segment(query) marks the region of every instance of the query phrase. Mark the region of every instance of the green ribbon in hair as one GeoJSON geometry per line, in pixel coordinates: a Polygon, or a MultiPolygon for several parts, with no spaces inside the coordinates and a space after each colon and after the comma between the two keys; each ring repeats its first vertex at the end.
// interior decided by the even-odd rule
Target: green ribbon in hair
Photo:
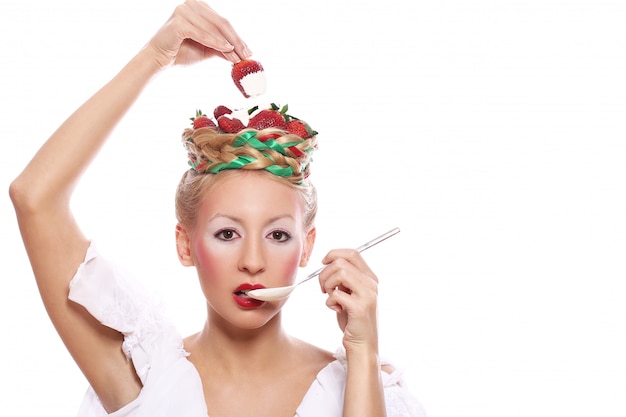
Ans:
{"type": "Polygon", "coordinates": [[[287,153],[285,149],[299,144],[304,141],[299,141],[282,144],[279,143],[273,139],[269,139],[264,141],[260,141],[256,136],[256,132],[252,131],[248,131],[243,133],[237,137],[233,144],[234,147],[240,147],[246,145],[246,144],[260,151],[262,151],[270,149],[280,153],[286,157],[287,153]]]}
{"type": "MultiPolygon", "coordinates": [[[[242,155],[231,161],[228,163],[222,163],[215,166],[208,171],[209,172],[215,174],[219,172],[224,170],[237,169],[241,169],[246,165],[255,161],[255,158],[246,155],[242,155]]],[[[277,176],[284,177],[292,176],[294,174],[293,170],[291,166],[282,167],[275,165],[271,165],[262,169],[264,169],[267,171],[277,176]]]]}
{"type": "MultiPolygon", "coordinates": [[[[301,142],[294,142],[282,145],[271,138],[265,141],[260,141],[256,136],[256,132],[249,131],[243,133],[237,137],[233,144],[234,147],[242,147],[246,144],[260,151],[264,151],[270,149],[280,153],[286,155],[285,147],[296,145],[301,142]]],[[[215,174],[223,170],[240,169],[256,160],[255,158],[247,155],[240,155],[235,159],[227,163],[221,163],[211,168],[208,172],[215,174]]],[[[294,174],[292,166],[282,167],[274,165],[263,168],[267,171],[277,176],[284,177],[292,176],[294,174]]],[[[268,154],[264,153],[268,158],[268,154]]]]}

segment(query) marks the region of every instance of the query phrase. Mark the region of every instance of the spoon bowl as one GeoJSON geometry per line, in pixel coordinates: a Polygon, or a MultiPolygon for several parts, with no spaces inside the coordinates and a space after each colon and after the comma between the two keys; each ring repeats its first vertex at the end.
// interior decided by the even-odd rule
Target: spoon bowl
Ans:
{"type": "MultiPolygon", "coordinates": [[[[247,295],[255,299],[263,301],[276,301],[288,297],[295,288],[301,284],[319,275],[326,266],[323,266],[310,274],[298,283],[288,286],[258,289],[248,291],[247,295]]],[[[358,252],[362,252],[367,249],[377,244],[398,233],[401,230],[397,227],[362,245],[356,249],[358,252]]]]}

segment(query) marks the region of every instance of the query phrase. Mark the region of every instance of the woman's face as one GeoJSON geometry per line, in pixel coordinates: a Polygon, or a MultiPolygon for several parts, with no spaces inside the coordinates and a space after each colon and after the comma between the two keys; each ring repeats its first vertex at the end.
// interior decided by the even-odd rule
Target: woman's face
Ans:
{"type": "MultiPolygon", "coordinates": [[[[229,171],[220,174],[223,178],[209,189],[198,213],[195,227],[183,236],[183,250],[188,250],[188,262],[182,261],[187,265],[195,265],[211,314],[216,313],[223,319],[240,328],[259,328],[275,316],[286,301],[264,302],[247,297],[245,291],[257,288],[284,286],[293,283],[299,266],[305,266],[312,249],[316,230],[304,230],[304,206],[297,192],[288,186],[270,178],[268,173],[258,172],[229,171]]],[[[179,232],[179,255],[181,250],[181,237],[179,232]]]]}

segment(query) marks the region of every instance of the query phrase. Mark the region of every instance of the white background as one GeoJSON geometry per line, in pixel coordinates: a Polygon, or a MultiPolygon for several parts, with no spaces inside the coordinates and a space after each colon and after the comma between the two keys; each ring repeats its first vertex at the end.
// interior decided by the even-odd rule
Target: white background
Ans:
{"type": "MultiPolygon", "coordinates": [[[[313,177],[320,191],[319,237],[312,269],[332,246],[356,246],[394,226],[403,232],[364,254],[380,277],[382,352],[405,370],[406,381],[432,417],[626,416],[626,346],[625,259],[626,247],[626,125],[626,3],[617,0],[339,1],[216,1],[212,5],[231,20],[265,67],[269,81],[268,99],[289,104],[293,114],[307,119],[320,133],[321,148],[315,157],[313,177]]],[[[163,22],[177,3],[163,0],[34,1],[4,2],[0,8],[0,181],[5,193],[0,200],[2,283],[0,310],[2,381],[0,414],[9,416],[74,416],[86,385],[44,314],[5,190],[41,144],[70,113],[121,68],[163,22]]],[[[192,271],[176,264],[173,239],[173,190],[187,163],[178,137],[197,107],[209,112],[218,104],[242,105],[242,98],[231,82],[227,62],[216,61],[166,72],[155,80],[118,128],[77,191],[74,206],[82,226],[105,253],[133,271],[162,298],[184,334],[200,329],[205,309],[192,271]]],[[[297,291],[286,306],[286,327],[297,335],[334,351],[342,338],[314,283],[297,291]]]]}

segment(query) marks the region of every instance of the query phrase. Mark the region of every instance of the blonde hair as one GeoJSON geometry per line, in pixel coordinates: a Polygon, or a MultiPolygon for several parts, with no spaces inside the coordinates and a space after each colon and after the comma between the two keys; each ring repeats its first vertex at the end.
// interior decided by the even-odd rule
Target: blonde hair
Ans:
{"type": "Polygon", "coordinates": [[[304,139],[297,135],[274,128],[259,130],[247,128],[235,134],[224,133],[212,128],[201,128],[199,129],[186,129],[183,133],[183,143],[188,152],[190,163],[193,169],[202,173],[210,172],[216,173],[224,169],[234,169],[255,170],[264,169],[284,177],[291,182],[300,183],[309,173],[310,155],[317,145],[316,136],[304,139]]]}
{"type": "Polygon", "coordinates": [[[210,128],[186,129],[183,133],[182,140],[188,152],[191,168],[184,173],[178,185],[175,197],[175,208],[177,220],[181,225],[191,228],[195,226],[197,212],[204,198],[210,193],[210,189],[224,177],[223,172],[244,170],[245,171],[261,171],[270,178],[293,188],[301,198],[305,209],[304,225],[307,230],[313,226],[317,211],[317,192],[309,178],[311,153],[317,146],[316,137],[305,139],[278,129],[265,129],[260,131],[253,129],[246,129],[236,134],[222,133],[210,128]],[[246,143],[236,145],[237,140],[246,132],[251,136],[258,138],[270,138],[278,144],[282,150],[266,149],[260,150],[246,143]],[[236,168],[220,168],[242,158],[249,162],[236,168]],[[276,175],[271,172],[271,167],[288,171],[289,175],[276,175]]]}

